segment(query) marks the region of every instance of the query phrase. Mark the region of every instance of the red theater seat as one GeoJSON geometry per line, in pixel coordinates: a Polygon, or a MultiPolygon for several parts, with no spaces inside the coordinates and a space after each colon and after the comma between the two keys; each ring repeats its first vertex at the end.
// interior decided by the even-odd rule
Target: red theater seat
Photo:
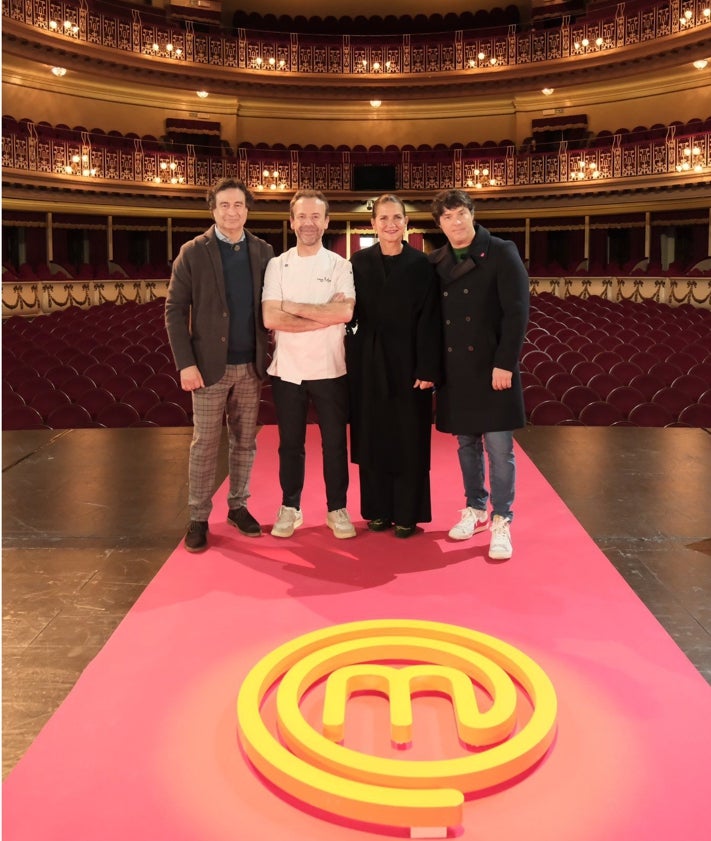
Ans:
{"type": "Polygon", "coordinates": [[[627,418],[637,426],[646,427],[665,427],[677,420],[672,413],[663,406],[650,402],[646,402],[633,407],[627,418]]]}
{"type": "Polygon", "coordinates": [[[103,426],[113,428],[120,428],[127,427],[141,419],[139,413],[134,407],[122,402],[117,402],[106,406],[97,413],[96,417],[96,421],[103,426]]]}
{"type": "Polygon", "coordinates": [[[629,361],[639,367],[643,373],[647,373],[652,366],[656,364],[658,360],[655,355],[643,350],[635,351],[629,358],[629,361]]]}
{"type": "Polygon", "coordinates": [[[61,388],[62,384],[69,379],[76,376],[78,373],[77,369],[68,365],[60,365],[52,368],[45,374],[45,378],[54,385],[55,388],[61,388]]]}
{"type": "Polygon", "coordinates": [[[122,401],[132,406],[138,411],[141,418],[145,417],[147,411],[160,402],[160,397],[155,391],[149,388],[139,387],[130,390],[123,395],[122,401]]]}
{"type": "Polygon", "coordinates": [[[534,367],[533,372],[536,377],[542,382],[544,383],[556,373],[565,373],[565,368],[558,362],[553,359],[548,359],[540,362],[534,367]]]}
{"type": "Polygon", "coordinates": [[[31,407],[26,405],[22,405],[8,408],[3,408],[2,417],[2,426],[4,430],[21,430],[47,428],[44,420],[39,412],[31,407]]]}
{"type": "Polygon", "coordinates": [[[557,360],[564,368],[567,371],[572,372],[576,365],[588,361],[588,356],[580,350],[571,350],[560,354],[557,360]]]}
{"type": "Polygon", "coordinates": [[[658,362],[649,369],[650,376],[655,377],[661,385],[670,385],[679,377],[684,374],[680,369],[668,362],[658,362]]]}
{"type": "Polygon", "coordinates": [[[626,414],[621,410],[610,403],[603,401],[596,401],[589,404],[582,409],[579,414],[579,419],[585,426],[610,426],[615,423],[625,420],[626,414]]]}
{"type": "Polygon", "coordinates": [[[696,403],[685,408],[679,415],[679,421],[690,426],[696,427],[711,428],[711,405],[696,403]]]}
{"type": "Polygon", "coordinates": [[[591,388],[585,385],[579,385],[569,388],[562,396],[560,400],[573,411],[576,417],[580,417],[580,413],[584,407],[599,400],[597,393],[591,388]]]}
{"type": "Polygon", "coordinates": [[[53,411],[61,406],[70,405],[71,401],[68,395],[63,391],[55,389],[49,389],[34,396],[29,405],[38,411],[46,421],[48,417],[53,411]]]}
{"type": "Polygon", "coordinates": [[[646,401],[651,401],[652,397],[659,389],[661,384],[657,378],[647,373],[635,376],[629,383],[630,386],[638,389],[644,396],[646,401]]]}
{"type": "Polygon", "coordinates": [[[96,384],[91,378],[82,374],[78,374],[63,383],[62,387],[62,391],[68,395],[72,402],[78,402],[81,397],[89,391],[96,388],[96,384]]]}
{"type": "Polygon", "coordinates": [[[592,360],[603,367],[608,372],[615,364],[623,361],[623,356],[618,352],[614,350],[603,350],[594,355],[592,360]]]}
{"type": "Polygon", "coordinates": [[[170,374],[164,372],[160,372],[150,376],[143,381],[143,386],[152,389],[158,393],[163,401],[166,397],[173,394],[176,388],[180,387],[175,377],[170,374]]]}
{"type": "Polygon", "coordinates": [[[601,373],[591,377],[587,385],[597,393],[600,399],[605,400],[614,389],[620,385],[619,381],[611,373],[601,373]]]}
{"type": "Polygon", "coordinates": [[[609,392],[605,399],[609,403],[618,409],[623,413],[624,417],[628,416],[630,412],[635,406],[645,402],[645,396],[641,391],[631,386],[623,386],[616,387],[609,392]]]}
{"type": "Polygon", "coordinates": [[[551,356],[544,351],[536,349],[525,354],[521,359],[521,368],[524,370],[534,371],[536,365],[545,360],[551,361],[551,356]]]}
{"type": "Polygon", "coordinates": [[[683,409],[690,404],[690,399],[682,392],[676,389],[672,386],[664,386],[653,395],[651,402],[661,405],[671,412],[676,420],[683,409]]]}
{"type": "Polygon", "coordinates": [[[623,361],[611,366],[610,373],[620,385],[628,385],[634,377],[645,372],[641,368],[630,361],[623,361]]]}
{"type": "Polygon", "coordinates": [[[162,402],[149,410],[145,415],[145,419],[156,423],[160,426],[173,426],[177,427],[191,425],[187,415],[181,406],[171,402],[162,402]]]}
{"type": "Polygon", "coordinates": [[[671,386],[686,395],[690,400],[690,402],[696,402],[701,395],[706,391],[709,386],[709,381],[699,376],[691,374],[684,374],[673,380],[671,386]]]}
{"type": "Polygon", "coordinates": [[[121,401],[127,392],[137,387],[137,383],[132,377],[122,374],[116,374],[115,376],[109,377],[102,383],[102,387],[114,396],[116,401],[121,401]]]}
{"type": "Polygon", "coordinates": [[[70,404],[55,409],[48,417],[47,422],[50,427],[54,429],[89,428],[96,426],[89,412],[83,407],[77,404],[70,404]]]}
{"type": "Polygon", "coordinates": [[[582,383],[587,384],[594,375],[605,373],[604,369],[597,363],[590,361],[585,361],[575,364],[571,370],[571,371],[582,383]]]}
{"type": "Polygon", "coordinates": [[[555,395],[542,385],[531,385],[523,388],[523,396],[526,413],[529,416],[534,407],[547,400],[556,400],[555,395]]]}
{"type": "Polygon", "coordinates": [[[535,425],[557,425],[569,421],[575,420],[575,415],[570,408],[561,402],[556,400],[544,401],[533,408],[530,414],[530,422],[535,425]]]}
{"type": "Polygon", "coordinates": [[[87,367],[83,373],[95,382],[97,386],[102,387],[104,382],[113,377],[117,374],[116,370],[111,366],[101,362],[97,362],[87,367]]]}
{"type": "Polygon", "coordinates": [[[92,419],[96,420],[98,413],[106,407],[111,405],[116,402],[112,394],[103,388],[97,387],[87,392],[76,401],[78,405],[82,406],[90,415],[92,419]]]}
{"type": "Polygon", "coordinates": [[[555,395],[556,400],[560,400],[565,391],[573,386],[582,384],[574,375],[568,372],[554,373],[545,383],[545,387],[555,395]]]}

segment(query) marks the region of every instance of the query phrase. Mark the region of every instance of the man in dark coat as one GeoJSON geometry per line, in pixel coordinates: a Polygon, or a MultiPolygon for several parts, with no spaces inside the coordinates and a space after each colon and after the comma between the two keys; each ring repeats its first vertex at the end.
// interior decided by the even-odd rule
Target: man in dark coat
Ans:
{"type": "Polygon", "coordinates": [[[196,553],[207,548],[208,518],[211,510],[223,418],[227,416],[229,465],[228,522],[250,538],[261,535],[260,525],[246,508],[250,476],[256,450],[256,426],[262,382],[266,377],[268,337],[261,315],[261,295],[266,264],[274,255],[272,246],[243,228],[253,199],[245,184],[233,178],[225,178],[208,191],[207,200],[215,222],[209,230],[183,245],[173,264],[165,311],[167,332],[183,390],[192,391],[194,432],[189,459],[189,499],[190,523],[185,539],[185,549],[196,553]]]}
{"type": "Polygon", "coordinates": [[[444,190],[435,197],[432,207],[433,216],[450,243],[429,255],[439,277],[444,333],[444,381],[437,394],[437,429],[457,435],[466,502],[460,520],[448,533],[452,539],[463,540],[488,527],[487,505],[491,497],[492,514],[489,558],[508,559],[512,554],[510,530],[515,487],[515,466],[512,430],[525,425],[525,412],[518,363],[528,321],[529,299],[529,278],[515,244],[495,237],[474,221],[474,204],[469,195],[461,190],[444,190]],[[485,486],[484,448],[488,458],[490,495],[485,486]]]}
{"type": "Polygon", "coordinates": [[[362,514],[370,530],[379,531],[394,527],[396,537],[408,537],[416,532],[416,524],[432,520],[429,482],[433,384],[441,377],[441,321],[437,280],[425,255],[402,241],[408,221],[402,201],[394,195],[383,195],[373,203],[372,222],[379,243],[355,253],[351,258],[356,292],[354,322],[346,338],[347,366],[351,400],[351,459],[359,465],[362,514]]]}

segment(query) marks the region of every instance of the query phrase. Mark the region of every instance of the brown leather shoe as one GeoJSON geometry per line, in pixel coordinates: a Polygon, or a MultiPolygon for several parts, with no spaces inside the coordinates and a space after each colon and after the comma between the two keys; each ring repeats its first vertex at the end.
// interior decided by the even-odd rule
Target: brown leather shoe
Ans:
{"type": "Polygon", "coordinates": [[[208,541],[207,542],[208,524],[206,521],[191,521],[184,539],[184,544],[187,551],[195,553],[203,551],[207,549],[208,541]]]}

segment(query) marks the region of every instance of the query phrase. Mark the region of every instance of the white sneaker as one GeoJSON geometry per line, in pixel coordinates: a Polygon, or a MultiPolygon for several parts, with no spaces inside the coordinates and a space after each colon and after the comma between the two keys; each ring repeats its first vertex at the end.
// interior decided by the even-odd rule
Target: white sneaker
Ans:
{"type": "Polygon", "coordinates": [[[295,529],[299,527],[303,524],[303,516],[301,510],[295,508],[281,505],[279,509],[276,520],[270,534],[278,537],[287,538],[293,535],[295,529]]]}
{"type": "Polygon", "coordinates": [[[340,539],[352,538],[356,536],[356,531],[345,508],[341,508],[333,511],[328,512],[327,519],[327,524],[331,529],[336,537],[340,539]]]}
{"type": "Polygon", "coordinates": [[[457,540],[465,540],[470,538],[475,534],[487,529],[489,517],[486,511],[467,507],[461,511],[461,518],[459,522],[451,528],[448,534],[450,538],[457,540]]]}
{"type": "Polygon", "coordinates": [[[510,521],[506,518],[499,515],[494,515],[491,527],[491,538],[489,550],[489,558],[496,560],[505,560],[512,558],[512,546],[510,534],[510,521]]]}

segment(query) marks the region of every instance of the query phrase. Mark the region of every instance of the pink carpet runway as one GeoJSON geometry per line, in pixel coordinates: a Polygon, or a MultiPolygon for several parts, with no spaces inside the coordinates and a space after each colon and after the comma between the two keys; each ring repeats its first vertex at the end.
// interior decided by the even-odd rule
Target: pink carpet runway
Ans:
{"type": "MultiPolygon", "coordinates": [[[[477,841],[707,841],[711,744],[711,690],[587,535],[520,449],[513,560],[502,563],[487,558],[488,533],[458,544],[446,536],[463,503],[454,439],[434,434],[432,475],[434,519],[419,536],[399,541],[390,533],[368,533],[359,515],[357,473],[353,471],[348,505],[359,532],[356,539],[337,541],[327,528],[317,429],[309,427],[303,527],[288,541],[268,535],[279,503],[275,427],[261,430],[249,509],[266,527],[261,539],[248,539],[226,524],[225,486],[217,493],[208,552],[197,556],[177,548],[3,785],[3,838],[9,841],[338,841],[409,836],[409,831],[338,818],[295,801],[254,770],[238,737],[237,700],[242,682],[264,656],[299,637],[346,623],[385,619],[445,623],[489,635],[525,653],[550,679],[557,697],[557,730],[544,758],[514,780],[467,796],[461,824],[447,834],[477,841]]],[[[415,698],[412,746],[394,748],[380,738],[390,710],[386,700],[369,695],[349,701],[346,742],[361,752],[388,758],[440,759],[459,751],[449,700],[431,694],[415,698]]],[[[311,721],[317,718],[316,691],[304,699],[304,716],[311,721]]]]}

